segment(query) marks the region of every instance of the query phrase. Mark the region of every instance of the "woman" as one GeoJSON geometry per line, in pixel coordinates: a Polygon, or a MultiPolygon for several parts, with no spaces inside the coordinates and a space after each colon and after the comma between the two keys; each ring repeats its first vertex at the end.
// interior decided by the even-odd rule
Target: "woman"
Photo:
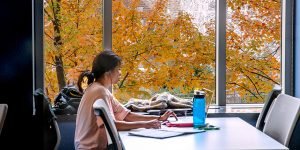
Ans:
{"type": "Polygon", "coordinates": [[[87,77],[89,86],[85,90],[78,109],[76,121],[75,140],[75,149],[107,149],[107,138],[104,125],[101,118],[94,115],[94,111],[92,105],[97,99],[101,99],[105,100],[108,105],[111,114],[115,122],[116,127],[118,131],[127,130],[138,128],[160,128],[160,121],[166,121],[170,115],[172,115],[177,118],[174,112],[170,111],[165,112],[162,116],[142,115],[137,114],[129,111],[116,100],[108,89],[112,86],[110,85],[117,83],[120,77],[120,71],[121,59],[115,54],[111,51],[107,50],[103,51],[96,56],[93,62],[92,71],[90,72],[83,72],[80,76],[78,80],[78,87],[82,92],[81,84],[84,77],[87,77]]]}

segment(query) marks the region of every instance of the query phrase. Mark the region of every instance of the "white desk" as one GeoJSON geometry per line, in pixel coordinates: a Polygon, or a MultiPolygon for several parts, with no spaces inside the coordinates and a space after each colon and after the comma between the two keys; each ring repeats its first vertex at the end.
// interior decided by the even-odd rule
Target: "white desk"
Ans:
{"type": "MultiPolygon", "coordinates": [[[[236,117],[231,117],[227,118],[207,118],[207,123],[220,127],[220,130],[213,130],[195,134],[186,135],[164,139],[157,139],[141,137],[133,136],[128,136],[128,131],[124,131],[120,132],[120,136],[126,150],[197,150],[201,149],[205,150],[209,149],[218,150],[246,149],[288,149],[283,145],[276,141],[257,129],[241,119],[236,117]]],[[[191,120],[191,117],[180,118],[180,119],[187,120],[191,120]]]]}

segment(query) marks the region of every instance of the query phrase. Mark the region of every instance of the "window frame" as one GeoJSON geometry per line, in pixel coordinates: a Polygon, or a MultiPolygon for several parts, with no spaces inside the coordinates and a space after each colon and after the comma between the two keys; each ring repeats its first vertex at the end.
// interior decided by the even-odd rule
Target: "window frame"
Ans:
{"type": "Polygon", "coordinates": [[[294,96],[294,89],[293,85],[294,81],[293,67],[294,69],[293,54],[293,48],[294,50],[293,44],[293,40],[294,40],[293,36],[294,26],[293,22],[294,10],[294,0],[281,0],[281,51],[281,82],[283,93],[294,96]]]}
{"type": "Polygon", "coordinates": [[[44,89],[44,45],[43,41],[44,35],[44,5],[43,1],[32,1],[32,39],[32,50],[33,58],[32,62],[33,70],[33,92],[37,89],[39,88],[44,89]]]}
{"type": "Polygon", "coordinates": [[[216,55],[216,80],[215,78],[216,84],[216,105],[222,106],[226,106],[226,18],[227,14],[226,7],[226,0],[216,0],[216,31],[215,35],[216,39],[216,49],[215,47],[216,55]]]}
{"type": "Polygon", "coordinates": [[[103,46],[104,50],[112,50],[112,0],[103,0],[103,46]]]}

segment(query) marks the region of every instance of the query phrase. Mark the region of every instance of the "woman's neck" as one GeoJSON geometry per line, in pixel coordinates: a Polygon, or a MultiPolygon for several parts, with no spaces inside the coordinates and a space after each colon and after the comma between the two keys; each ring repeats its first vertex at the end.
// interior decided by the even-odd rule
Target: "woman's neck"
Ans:
{"type": "Polygon", "coordinates": [[[99,79],[95,81],[95,82],[99,83],[103,86],[108,89],[111,87],[111,82],[103,78],[99,78],[99,79]]]}

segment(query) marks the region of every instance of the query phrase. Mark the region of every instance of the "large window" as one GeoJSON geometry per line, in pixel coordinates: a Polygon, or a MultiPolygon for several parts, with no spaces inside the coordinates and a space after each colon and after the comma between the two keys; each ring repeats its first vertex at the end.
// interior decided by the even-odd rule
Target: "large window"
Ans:
{"type": "Polygon", "coordinates": [[[280,45],[281,27],[281,1],[255,1],[245,0],[241,1],[237,0],[227,0],[226,35],[226,103],[263,103],[266,96],[272,89],[275,84],[280,84],[280,73],[281,49],[280,45]]]}
{"type": "Polygon", "coordinates": [[[97,53],[103,49],[102,44],[103,31],[102,24],[103,19],[102,12],[102,0],[77,1],[73,0],[63,0],[59,1],[53,0],[46,0],[44,3],[44,13],[45,11],[44,19],[45,61],[45,88],[48,95],[52,100],[64,86],[76,84],[78,76],[82,71],[90,69],[93,58],[97,53]]]}
{"type": "MultiPolygon", "coordinates": [[[[225,22],[219,22],[219,24],[225,27],[226,36],[221,38],[226,38],[225,45],[222,45],[218,48],[227,50],[221,56],[215,57],[215,19],[216,1],[156,0],[143,0],[139,1],[131,0],[115,0],[112,5],[113,23],[113,40],[112,44],[113,50],[125,58],[123,70],[123,80],[118,86],[115,91],[116,96],[125,101],[132,97],[141,98],[148,98],[156,92],[167,91],[177,94],[186,94],[191,93],[194,88],[206,88],[215,92],[215,89],[222,87],[215,86],[215,67],[216,60],[226,56],[226,61],[220,63],[225,65],[220,65],[220,70],[225,70],[220,78],[225,79],[225,92],[226,96],[221,98],[226,99],[225,103],[263,103],[266,95],[270,92],[275,84],[280,84],[280,72],[281,50],[280,46],[281,28],[281,5],[280,1],[248,1],[228,0],[219,9],[226,7],[224,14],[226,18],[225,22]]],[[[222,34],[217,32],[218,36],[222,34]]]]}
{"type": "Polygon", "coordinates": [[[121,81],[113,87],[115,96],[124,103],[131,98],[147,99],[156,93],[167,91],[176,95],[189,97],[196,88],[207,89],[207,95],[216,99],[213,103],[221,105],[236,103],[263,103],[265,97],[275,84],[282,85],[284,89],[291,87],[289,75],[292,67],[285,64],[291,57],[291,43],[287,43],[292,34],[287,30],[291,21],[281,15],[287,12],[286,7],[290,7],[291,3],[285,0],[281,1],[277,0],[267,1],[239,0],[216,1],[212,0],[114,0],[110,1],[94,0],[87,1],[45,0],[44,5],[45,15],[44,19],[45,58],[46,62],[45,77],[45,88],[50,98],[54,98],[60,89],[67,85],[76,83],[79,73],[84,70],[90,69],[92,59],[97,53],[105,48],[110,48],[122,57],[123,61],[121,81]]]}
{"type": "MultiPolygon", "coordinates": [[[[178,96],[190,96],[195,88],[204,88],[214,92],[215,88],[215,25],[215,0],[204,1],[192,0],[112,0],[112,13],[113,17],[112,24],[112,49],[123,58],[124,62],[122,69],[122,78],[120,83],[114,87],[114,95],[121,101],[125,102],[131,98],[148,99],[156,93],[166,91],[178,96]]],[[[212,97],[212,92],[207,94],[212,97]]]]}

